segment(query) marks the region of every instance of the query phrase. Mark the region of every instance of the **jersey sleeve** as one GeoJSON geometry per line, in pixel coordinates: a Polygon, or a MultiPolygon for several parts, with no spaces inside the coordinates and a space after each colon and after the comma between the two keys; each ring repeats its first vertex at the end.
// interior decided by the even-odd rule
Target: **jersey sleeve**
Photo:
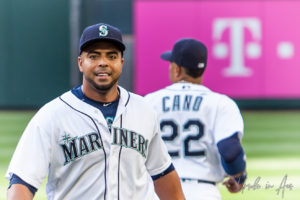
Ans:
{"type": "Polygon", "coordinates": [[[17,175],[13,174],[12,175],[10,181],[9,187],[7,188],[9,188],[14,184],[21,184],[25,186],[30,190],[33,195],[35,195],[35,194],[37,190],[37,189],[24,181],[19,177],[17,175]]]}
{"type": "Polygon", "coordinates": [[[9,180],[14,173],[27,183],[38,189],[43,181],[47,175],[49,163],[51,152],[50,148],[51,142],[50,137],[45,128],[41,126],[39,122],[39,118],[40,114],[36,114],[27,126],[20,139],[12,158],[8,169],[5,177],[9,180]]]}
{"type": "Polygon", "coordinates": [[[226,96],[220,96],[223,98],[220,98],[216,115],[215,129],[214,131],[215,135],[214,135],[216,142],[217,143],[222,140],[231,136],[237,132],[240,139],[243,135],[244,125],[242,117],[239,109],[235,102],[233,100],[226,96]]]}
{"type": "Polygon", "coordinates": [[[159,129],[157,117],[156,120],[154,131],[155,131],[154,136],[149,144],[147,160],[146,161],[146,166],[150,176],[154,176],[159,174],[165,171],[171,164],[171,159],[169,155],[166,147],[161,137],[161,134],[159,129]]]}

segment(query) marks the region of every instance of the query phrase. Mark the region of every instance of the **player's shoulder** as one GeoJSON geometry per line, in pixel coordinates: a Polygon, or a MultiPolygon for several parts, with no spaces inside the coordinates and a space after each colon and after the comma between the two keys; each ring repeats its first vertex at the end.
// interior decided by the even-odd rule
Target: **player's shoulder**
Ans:
{"type": "Polygon", "coordinates": [[[228,96],[229,95],[218,93],[215,94],[218,95],[219,101],[221,103],[225,105],[229,104],[234,105],[236,104],[235,100],[228,96]]]}
{"type": "Polygon", "coordinates": [[[228,95],[216,92],[213,92],[213,94],[217,100],[217,104],[219,109],[224,110],[224,109],[227,110],[239,110],[239,108],[235,100],[229,96],[228,95]]]}
{"type": "Polygon", "coordinates": [[[238,108],[238,107],[234,99],[227,95],[226,94],[215,91],[203,85],[194,85],[193,88],[195,91],[199,91],[200,92],[202,97],[203,97],[203,101],[204,101],[207,107],[214,107],[222,110],[225,109],[229,109],[233,108],[234,109],[238,108]]]}
{"type": "Polygon", "coordinates": [[[120,101],[124,103],[126,105],[134,103],[138,103],[142,101],[143,97],[135,93],[131,92],[124,88],[120,86],[118,86],[118,88],[120,92],[120,101]]]}
{"type": "Polygon", "coordinates": [[[205,95],[210,97],[216,99],[221,102],[234,102],[234,100],[230,97],[227,95],[223,93],[217,92],[213,90],[212,90],[207,87],[203,85],[198,85],[199,88],[203,88],[201,90],[206,92],[205,95]]]}
{"type": "Polygon", "coordinates": [[[61,101],[60,97],[66,95],[70,95],[71,93],[71,91],[68,91],[66,92],[60,96],[57,97],[51,100],[45,104],[38,110],[37,114],[40,116],[44,116],[51,117],[51,115],[59,111],[62,111],[64,106],[65,106],[63,102],[61,101]]]}
{"type": "Polygon", "coordinates": [[[156,113],[152,106],[149,103],[146,98],[138,94],[132,92],[128,92],[129,96],[128,101],[128,105],[126,106],[130,109],[128,110],[135,110],[137,112],[143,112],[144,114],[151,115],[156,115],[156,113]]]}
{"type": "Polygon", "coordinates": [[[144,97],[146,100],[150,100],[160,96],[165,93],[167,92],[167,88],[170,86],[166,86],[168,87],[162,88],[160,89],[149,93],[144,96],[144,97]]]}
{"type": "Polygon", "coordinates": [[[55,110],[60,109],[63,105],[64,107],[64,104],[61,98],[61,97],[74,96],[71,91],[68,91],[55,98],[50,101],[43,106],[44,109],[49,110],[55,110]]]}
{"type": "Polygon", "coordinates": [[[52,122],[58,120],[57,115],[58,111],[60,112],[63,110],[61,109],[63,105],[60,101],[58,96],[57,98],[51,100],[42,106],[36,113],[31,120],[31,123],[35,124],[39,124],[41,126],[48,126],[45,124],[49,124],[46,122],[52,122]]]}
{"type": "Polygon", "coordinates": [[[145,97],[142,96],[138,94],[130,92],[130,94],[131,104],[135,106],[140,106],[146,108],[144,109],[149,109],[151,108],[148,103],[145,97]]]}

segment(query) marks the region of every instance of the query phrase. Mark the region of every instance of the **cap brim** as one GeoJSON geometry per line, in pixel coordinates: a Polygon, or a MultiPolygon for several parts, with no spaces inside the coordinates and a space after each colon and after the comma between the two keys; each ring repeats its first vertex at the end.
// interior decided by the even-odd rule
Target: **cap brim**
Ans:
{"type": "Polygon", "coordinates": [[[88,41],[81,45],[83,46],[80,47],[80,51],[79,54],[88,46],[92,44],[97,41],[109,41],[115,44],[117,48],[118,48],[122,51],[125,51],[126,48],[124,44],[118,40],[110,38],[94,38],[96,39],[92,39],[88,41]]]}
{"type": "Polygon", "coordinates": [[[171,56],[172,58],[172,52],[171,51],[167,51],[167,52],[162,53],[160,57],[161,57],[161,59],[168,61],[172,61],[171,56]]]}

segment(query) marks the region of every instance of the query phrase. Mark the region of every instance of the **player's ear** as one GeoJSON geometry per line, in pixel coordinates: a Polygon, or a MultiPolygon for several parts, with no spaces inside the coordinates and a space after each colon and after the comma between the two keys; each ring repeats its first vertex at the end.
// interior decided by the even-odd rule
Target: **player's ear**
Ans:
{"type": "Polygon", "coordinates": [[[175,75],[178,79],[182,74],[182,68],[180,66],[176,65],[175,70],[175,75]]]}
{"type": "Polygon", "coordinates": [[[82,72],[83,72],[82,62],[83,62],[81,55],[79,56],[78,57],[78,67],[81,73],[82,72]]]}
{"type": "Polygon", "coordinates": [[[122,56],[121,61],[121,71],[123,71],[124,63],[124,58],[122,56]]]}

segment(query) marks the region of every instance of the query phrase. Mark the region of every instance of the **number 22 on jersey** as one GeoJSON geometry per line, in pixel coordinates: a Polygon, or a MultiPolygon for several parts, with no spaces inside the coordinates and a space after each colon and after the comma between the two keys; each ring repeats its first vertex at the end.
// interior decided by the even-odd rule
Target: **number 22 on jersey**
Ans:
{"type": "Polygon", "coordinates": [[[177,123],[175,119],[170,119],[166,120],[161,120],[160,124],[160,128],[162,133],[162,138],[168,147],[170,156],[174,158],[179,157],[202,157],[206,155],[205,150],[203,143],[201,145],[201,139],[204,135],[204,126],[202,122],[198,119],[188,119],[182,124],[177,123]],[[172,146],[172,151],[171,149],[172,146]]]}

